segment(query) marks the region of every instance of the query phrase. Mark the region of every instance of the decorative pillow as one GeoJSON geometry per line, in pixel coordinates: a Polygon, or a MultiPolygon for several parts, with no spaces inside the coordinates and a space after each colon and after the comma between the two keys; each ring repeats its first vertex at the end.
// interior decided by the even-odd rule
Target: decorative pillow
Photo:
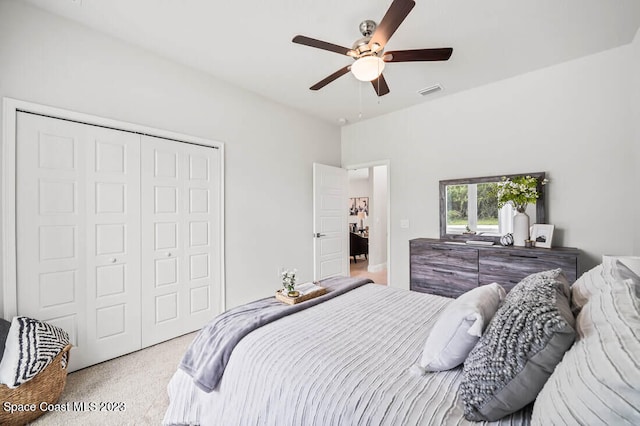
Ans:
{"type": "Polygon", "coordinates": [[[574,340],[575,334],[573,327],[575,322],[569,306],[569,285],[561,269],[533,274],[525,278],[511,290],[491,321],[486,331],[465,361],[460,391],[466,419],[476,421],[485,420],[494,421],[520,409],[534,400],[548,378],[574,340]]]}
{"type": "MultiPolygon", "coordinates": [[[[594,294],[603,290],[610,291],[612,282],[628,279],[636,281],[640,281],[640,257],[626,256],[612,256],[604,255],[602,264],[598,265],[592,269],[586,272],[571,286],[572,298],[572,310],[576,315],[594,294]]],[[[640,298],[640,287],[636,287],[636,295],[640,298]]]]}
{"type": "Polygon", "coordinates": [[[5,346],[4,355],[0,364],[0,382],[12,389],[30,380],[50,364],[58,353],[69,344],[69,336],[65,331],[58,327],[33,319],[25,317],[14,317],[10,327],[5,346]]]}
{"type": "Polygon", "coordinates": [[[451,303],[447,307],[441,314],[426,340],[420,365],[425,371],[441,371],[451,369],[463,363],[469,353],[476,344],[485,328],[497,310],[505,295],[505,291],[497,282],[475,288],[460,296],[451,303]]]}
{"type": "Polygon", "coordinates": [[[532,423],[536,425],[562,424],[607,425],[630,425],[639,423],[640,414],[640,300],[634,295],[637,284],[630,280],[619,280],[610,284],[611,290],[595,293],[590,301],[584,307],[577,318],[578,338],[553,373],[538,396],[533,408],[532,423]]]}
{"type": "Polygon", "coordinates": [[[583,274],[575,281],[571,287],[571,302],[572,310],[576,315],[587,302],[593,294],[606,289],[608,285],[605,279],[602,263],[583,274]]]}
{"type": "Polygon", "coordinates": [[[636,256],[617,256],[603,255],[603,264],[607,264],[611,263],[614,269],[614,273],[622,274],[627,276],[621,276],[619,275],[615,278],[622,279],[626,279],[631,278],[640,277],[640,257],[636,256]],[[632,277],[628,276],[629,272],[629,271],[635,275],[632,277]]]}
{"type": "Polygon", "coordinates": [[[0,319],[0,361],[2,360],[5,346],[5,342],[10,328],[11,323],[1,318],[0,319]]]}

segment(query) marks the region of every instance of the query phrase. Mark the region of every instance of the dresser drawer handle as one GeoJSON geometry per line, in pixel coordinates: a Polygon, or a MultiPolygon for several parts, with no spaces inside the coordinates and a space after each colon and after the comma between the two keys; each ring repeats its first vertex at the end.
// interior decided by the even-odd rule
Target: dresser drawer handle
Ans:
{"type": "Polygon", "coordinates": [[[451,248],[439,247],[435,246],[431,248],[434,250],[446,251],[450,251],[452,250],[451,248]]]}
{"type": "Polygon", "coordinates": [[[537,259],[539,257],[537,256],[520,255],[516,254],[509,254],[510,257],[514,257],[525,258],[537,259]]]}
{"type": "Polygon", "coordinates": [[[442,270],[437,269],[433,269],[434,272],[450,275],[454,275],[454,272],[442,270]]]}

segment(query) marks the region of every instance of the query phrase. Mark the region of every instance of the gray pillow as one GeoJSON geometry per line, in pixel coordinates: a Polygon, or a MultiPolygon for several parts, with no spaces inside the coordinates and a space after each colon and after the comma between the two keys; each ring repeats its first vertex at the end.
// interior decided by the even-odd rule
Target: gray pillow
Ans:
{"type": "Polygon", "coordinates": [[[5,344],[10,327],[11,323],[1,318],[0,319],[0,361],[1,361],[4,353],[5,345],[5,344]]]}
{"type": "Polygon", "coordinates": [[[460,393],[464,406],[465,417],[469,420],[478,421],[484,420],[495,421],[522,408],[534,400],[555,368],[575,339],[575,321],[569,306],[569,285],[561,270],[557,269],[531,275],[525,278],[508,293],[503,304],[492,319],[487,329],[465,361],[460,393]]]}

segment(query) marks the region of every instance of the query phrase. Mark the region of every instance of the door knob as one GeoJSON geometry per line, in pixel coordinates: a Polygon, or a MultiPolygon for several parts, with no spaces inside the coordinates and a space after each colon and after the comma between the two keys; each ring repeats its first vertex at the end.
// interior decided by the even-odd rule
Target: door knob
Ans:
{"type": "Polygon", "coordinates": [[[110,261],[110,263],[116,263],[116,258],[111,258],[110,261]]]}
{"type": "Polygon", "coordinates": [[[167,252],[166,255],[167,257],[171,257],[173,255],[169,252],[167,252]]]}
{"type": "Polygon", "coordinates": [[[313,235],[317,238],[319,238],[327,235],[325,234],[317,233],[313,235]]]}

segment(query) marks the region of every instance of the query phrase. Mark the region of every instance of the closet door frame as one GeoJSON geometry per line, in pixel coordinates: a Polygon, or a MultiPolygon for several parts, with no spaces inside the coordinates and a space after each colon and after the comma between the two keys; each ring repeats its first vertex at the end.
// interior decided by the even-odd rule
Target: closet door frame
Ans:
{"type": "Polygon", "coordinates": [[[3,97],[2,180],[2,280],[0,292],[2,296],[2,317],[9,320],[17,314],[17,292],[16,195],[16,131],[17,115],[19,111],[99,126],[167,139],[174,140],[178,143],[190,143],[219,149],[220,157],[219,183],[220,181],[219,226],[220,280],[219,308],[221,313],[226,310],[225,254],[224,215],[224,143],[216,141],[126,122],[96,116],[11,98],[3,97]]]}

